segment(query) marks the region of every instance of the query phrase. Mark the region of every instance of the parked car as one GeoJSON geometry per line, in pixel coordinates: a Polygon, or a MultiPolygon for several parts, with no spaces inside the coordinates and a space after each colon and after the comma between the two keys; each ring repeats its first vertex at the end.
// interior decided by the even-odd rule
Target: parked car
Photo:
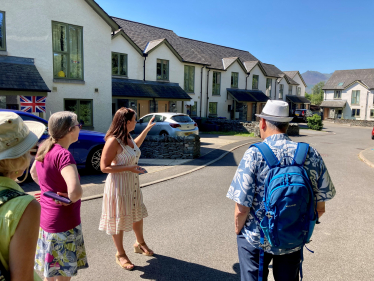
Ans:
{"type": "Polygon", "coordinates": [[[295,109],[293,113],[294,118],[293,121],[296,122],[307,122],[307,118],[310,117],[314,116],[313,115],[312,111],[308,109],[295,109]]]}
{"type": "MultiPolygon", "coordinates": [[[[77,164],[77,168],[84,168],[84,167],[93,172],[101,172],[100,167],[100,161],[103,147],[105,143],[104,138],[105,134],[99,132],[84,130],[82,129],[79,134],[78,141],[70,145],[69,150],[72,154],[77,164]]],[[[0,109],[0,111],[9,111],[13,112],[17,114],[25,121],[34,121],[42,123],[47,127],[49,123],[44,119],[39,117],[32,114],[21,111],[14,110],[0,109]]],[[[40,137],[39,143],[48,137],[47,129],[41,139],[40,137]]]]}
{"type": "Polygon", "coordinates": [[[374,128],[373,126],[372,134],[372,138],[374,141],[374,128]]]}
{"type": "Polygon", "coordinates": [[[136,134],[140,134],[146,127],[151,118],[155,115],[155,119],[156,125],[150,130],[149,135],[158,135],[181,136],[187,136],[193,134],[199,135],[199,130],[196,122],[187,115],[182,113],[151,113],[140,118],[137,122],[134,132],[136,134]]]}

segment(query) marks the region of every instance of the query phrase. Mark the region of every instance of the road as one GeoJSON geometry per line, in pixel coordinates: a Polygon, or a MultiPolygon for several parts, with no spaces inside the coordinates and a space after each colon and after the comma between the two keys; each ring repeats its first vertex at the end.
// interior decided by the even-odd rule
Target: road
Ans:
{"type": "MultiPolygon", "coordinates": [[[[237,166],[247,147],[243,147],[234,151],[212,165],[190,174],[168,181],[143,188],[144,201],[148,209],[149,217],[144,220],[146,241],[156,254],[153,258],[133,253],[132,248],[135,238],[132,232],[124,234],[124,245],[129,257],[136,266],[135,270],[131,272],[121,269],[115,262],[115,249],[111,237],[98,230],[102,200],[98,199],[83,202],[81,212],[83,228],[90,269],[82,270],[74,280],[174,280],[240,280],[239,269],[233,219],[234,203],[225,197],[237,166]]],[[[348,127],[326,123],[325,127],[330,133],[311,134],[306,136],[294,137],[295,141],[308,142],[320,152],[324,159],[336,188],[337,196],[326,204],[326,213],[321,219],[321,224],[317,226],[312,238],[313,242],[307,246],[316,253],[305,251],[304,274],[304,281],[374,280],[374,271],[372,267],[374,252],[374,229],[372,221],[374,210],[373,169],[358,159],[358,152],[373,145],[370,135],[370,128],[348,127]]]]}

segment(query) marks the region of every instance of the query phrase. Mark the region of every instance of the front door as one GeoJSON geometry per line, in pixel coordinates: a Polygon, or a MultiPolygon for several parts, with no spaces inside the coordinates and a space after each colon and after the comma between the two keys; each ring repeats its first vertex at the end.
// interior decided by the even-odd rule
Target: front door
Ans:
{"type": "Polygon", "coordinates": [[[149,114],[150,105],[149,100],[138,100],[138,109],[137,107],[138,114],[138,118],[140,118],[145,115],[148,114],[149,114]]]}
{"type": "Polygon", "coordinates": [[[169,101],[158,101],[158,112],[169,112],[169,101]]]}

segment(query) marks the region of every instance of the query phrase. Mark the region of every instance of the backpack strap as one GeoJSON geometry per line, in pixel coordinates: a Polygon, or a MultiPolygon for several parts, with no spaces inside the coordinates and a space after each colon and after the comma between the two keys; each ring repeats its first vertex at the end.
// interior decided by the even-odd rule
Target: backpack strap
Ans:
{"type": "Polygon", "coordinates": [[[27,195],[26,193],[22,192],[12,189],[7,189],[0,191],[0,207],[8,201],[14,198],[21,196],[27,195]]]}
{"type": "Polygon", "coordinates": [[[292,165],[294,165],[303,166],[306,159],[307,155],[309,151],[309,144],[305,143],[298,143],[298,145],[295,153],[294,158],[292,165]]]}
{"type": "Polygon", "coordinates": [[[279,161],[273,152],[267,144],[263,142],[259,143],[257,143],[252,145],[251,147],[254,146],[258,148],[266,162],[270,169],[277,167],[280,163],[279,161]]]}

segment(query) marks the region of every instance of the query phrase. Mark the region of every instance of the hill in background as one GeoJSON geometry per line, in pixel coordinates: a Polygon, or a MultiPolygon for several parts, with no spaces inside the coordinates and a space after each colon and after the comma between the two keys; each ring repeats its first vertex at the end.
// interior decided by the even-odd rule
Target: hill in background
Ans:
{"type": "Polygon", "coordinates": [[[306,91],[307,93],[311,93],[311,88],[318,83],[322,81],[326,82],[330,77],[331,77],[332,73],[328,74],[321,73],[317,71],[306,71],[306,72],[301,74],[304,80],[307,85],[306,91]]]}

